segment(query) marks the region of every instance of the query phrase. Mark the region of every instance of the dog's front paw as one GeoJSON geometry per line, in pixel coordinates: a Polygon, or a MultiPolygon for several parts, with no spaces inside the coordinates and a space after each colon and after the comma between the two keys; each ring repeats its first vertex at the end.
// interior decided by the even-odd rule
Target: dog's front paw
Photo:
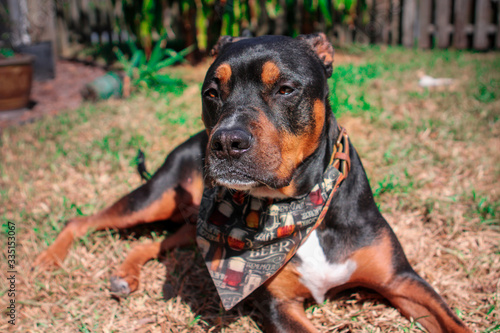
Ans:
{"type": "Polygon", "coordinates": [[[139,276],[140,272],[133,270],[133,272],[126,272],[120,269],[119,271],[110,278],[110,291],[117,296],[123,297],[127,297],[131,293],[137,290],[139,285],[139,276]]]}
{"type": "Polygon", "coordinates": [[[35,267],[50,268],[61,267],[63,261],[66,256],[66,251],[54,251],[52,247],[50,247],[38,255],[33,264],[31,269],[33,270],[35,267]]]}
{"type": "Polygon", "coordinates": [[[125,297],[129,295],[131,292],[129,284],[126,280],[116,276],[111,276],[110,281],[110,289],[111,293],[121,297],[125,297]]]}

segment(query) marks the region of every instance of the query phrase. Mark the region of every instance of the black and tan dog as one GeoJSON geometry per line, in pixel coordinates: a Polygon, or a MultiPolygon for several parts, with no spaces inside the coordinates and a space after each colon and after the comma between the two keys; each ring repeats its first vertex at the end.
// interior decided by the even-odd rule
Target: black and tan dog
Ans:
{"type": "MultiPolygon", "coordinates": [[[[176,233],[159,243],[138,246],[133,249],[112,279],[112,290],[128,293],[137,290],[141,266],[147,261],[158,257],[172,248],[192,244],[195,240],[197,216],[205,187],[217,186],[244,192],[252,197],[276,200],[305,197],[322,179],[323,173],[331,160],[340,131],[329,105],[327,79],[332,73],[333,49],[322,33],[293,38],[272,36],[238,40],[223,36],[215,49],[216,59],[208,71],[202,88],[203,110],[202,116],[206,129],[183,143],[172,152],[151,180],[96,215],[75,219],[69,222],[52,245],[36,259],[35,265],[56,264],[64,259],[73,241],[91,229],[100,230],[110,228],[119,229],[161,220],[169,220],[182,225],[176,233]]],[[[333,196],[322,223],[312,231],[291,260],[259,288],[269,331],[286,332],[316,332],[315,328],[304,314],[303,301],[311,297],[320,302],[328,295],[356,286],[371,288],[385,297],[405,316],[418,321],[431,332],[469,332],[462,322],[455,316],[442,299],[410,266],[395,235],[376,207],[364,169],[354,148],[349,144],[346,148],[347,156],[337,155],[348,162],[349,173],[333,196]]]]}

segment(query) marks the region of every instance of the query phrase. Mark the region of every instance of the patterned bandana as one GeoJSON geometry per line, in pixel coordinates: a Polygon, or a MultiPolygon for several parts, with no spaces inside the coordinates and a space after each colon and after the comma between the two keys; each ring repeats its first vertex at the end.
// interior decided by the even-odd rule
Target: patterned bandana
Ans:
{"type": "Polygon", "coordinates": [[[252,197],[242,192],[231,191],[223,187],[205,188],[200,207],[197,225],[197,242],[225,309],[229,310],[263,284],[289,261],[309,235],[324,219],[334,193],[347,174],[350,167],[348,137],[345,131],[343,127],[334,149],[331,160],[323,175],[323,180],[314,186],[310,193],[299,199],[270,200],[252,197]]]}

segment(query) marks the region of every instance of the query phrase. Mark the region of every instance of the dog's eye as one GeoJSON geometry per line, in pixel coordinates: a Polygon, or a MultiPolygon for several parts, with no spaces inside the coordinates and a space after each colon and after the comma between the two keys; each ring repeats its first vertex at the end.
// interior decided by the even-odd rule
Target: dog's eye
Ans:
{"type": "Polygon", "coordinates": [[[278,93],[282,95],[288,95],[290,94],[295,90],[289,86],[283,86],[279,89],[278,93]]]}
{"type": "Polygon", "coordinates": [[[212,88],[208,89],[205,93],[205,96],[212,98],[218,98],[219,95],[216,89],[212,88]]]}

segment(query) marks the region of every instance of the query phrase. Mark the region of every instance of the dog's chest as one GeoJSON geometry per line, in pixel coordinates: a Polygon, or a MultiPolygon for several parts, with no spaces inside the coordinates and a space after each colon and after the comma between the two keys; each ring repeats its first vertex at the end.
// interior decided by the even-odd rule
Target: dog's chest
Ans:
{"type": "Polygon", "coordinates": [[[297,265],[297,271],[301,274],[300,282],[308,288],[317,303],[322,303],[328,290],[332,288],[343,284],[347,282],[357,267],[356,263],[352,260],[348,260],[342,263],[332,263],[327,260],[324,251],[319,242],[317,231],[315,229],[306,241],[301,245],[296,254],[301,260],[301,264],[297,265]]]}

